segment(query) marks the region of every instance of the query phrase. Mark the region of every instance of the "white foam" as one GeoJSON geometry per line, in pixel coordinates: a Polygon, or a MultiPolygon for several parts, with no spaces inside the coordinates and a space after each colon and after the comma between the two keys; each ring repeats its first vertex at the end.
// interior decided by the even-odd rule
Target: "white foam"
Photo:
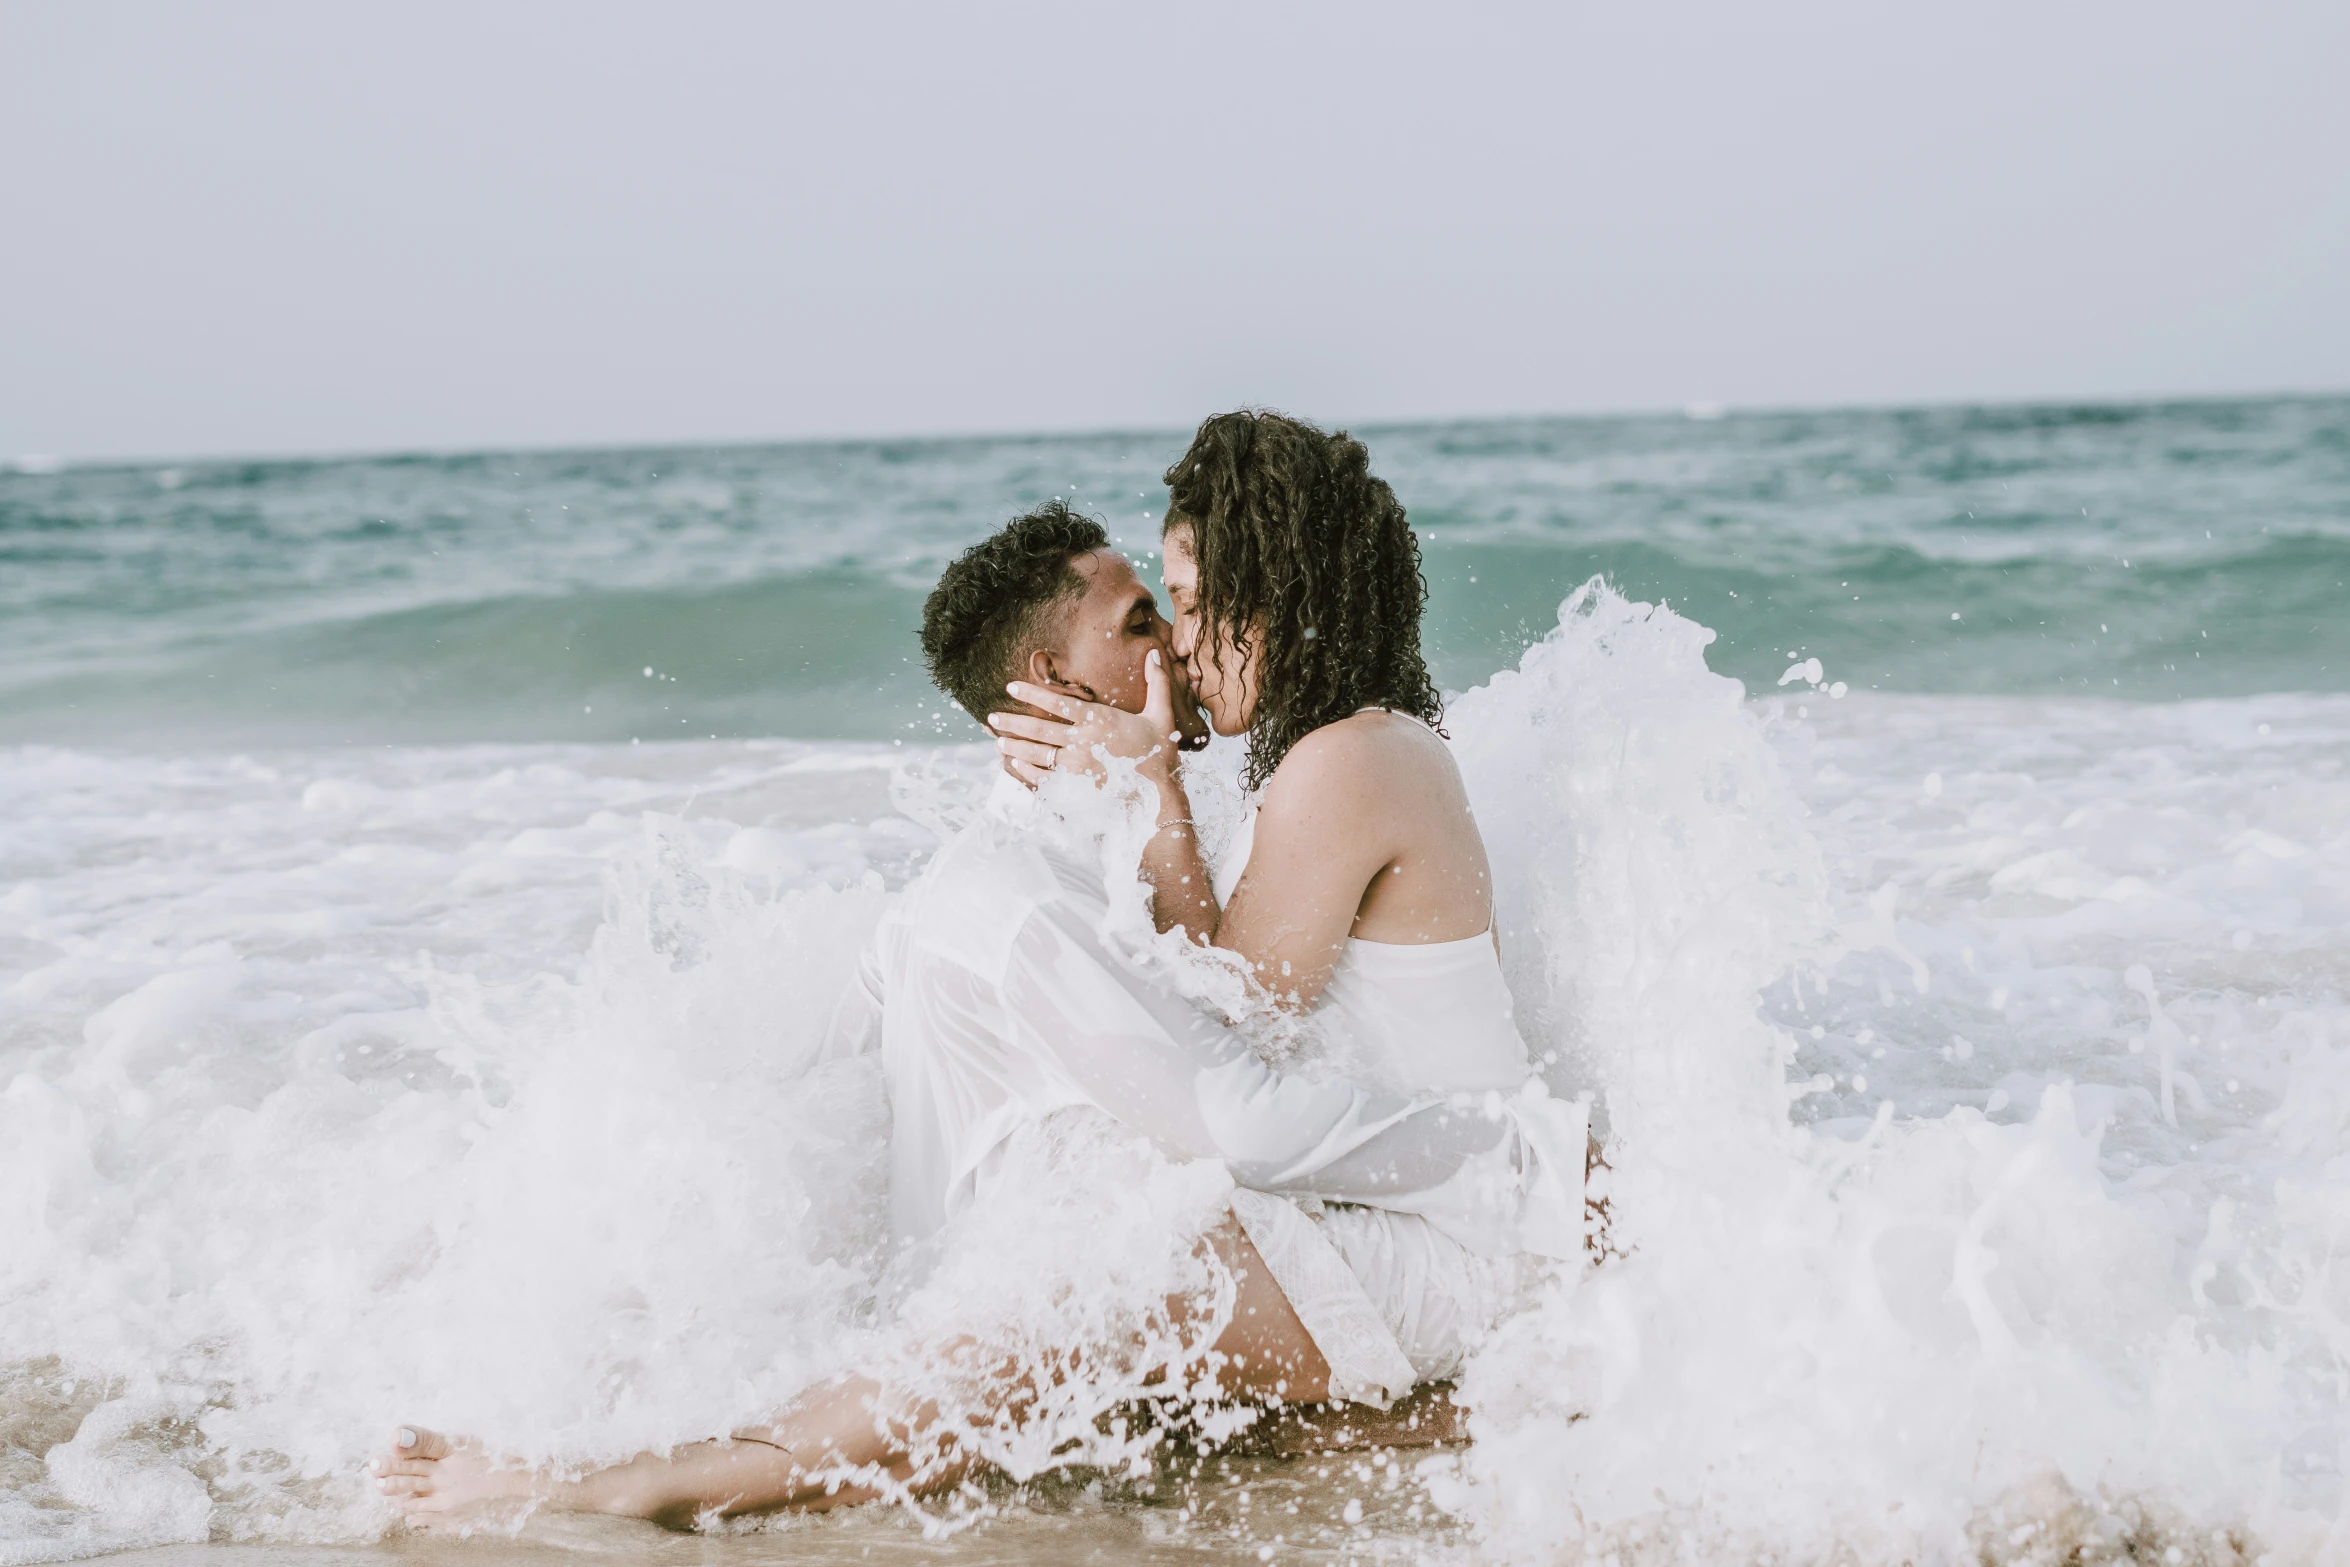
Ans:
{"type": "Polygon", "coordinates": [[[1602,1558],[1949,1560],[2179,1550],[2176,1560],[2231,1559],[2240,1544],[2299,1560],[2325,1549],[2339,1513],[2344,1412],[2333,1247],[2350,1212],[2340,991],[2350,919],[2350,700],[2296,698],[2139,709],[2081,703],[1853,698],[1798,726],[1777,701],[1744,710],[1696,663],[1697,628],[1594,590],[1517,676],[1461,703],[1456,720],[1508,895],[1520,985],[1545,997],[1538,1025],[1573,1074],[1600,1084],[1618,1139],[1617,1226],[1631,1253],[1512,1325],[1467,1381],[1481,1439],[1458,1468],[1456,1499],[1511,1551],[1602,1558]],[[2258,721],[2299,736],[2291,754],[2255,753],[2258,721]],[[2267,948],[2238,954],[2225,934],[2253,922],[2267,948]],[[1772,1103],[1780,1063],[1806,1094],[1772,1103]]]}
{"type": "Polygon", "coordinates": [[[446,1422],[524,1454],[582,1460],[719,1431],[770,1410],[836,1357],[872,1290],[884,1108],[869,1062],[805,1071],[827,1009],[920,830],[890,814],[879,771],[864,774],[863,822],[842,819],[844,770],[795,770],[796,750],[737,746],[684,751],[392,753],[156,762],[39,751],[9,757],[6,1020],[0,1085],[0,1330],[10,1363],[48,1362],[14,1397],[89,1412],[7,1524],[15,1549],[102,1549],[206,1534],[363,1538],[386,1520],[356,1482],[358,1462],[393,1416],[446,1422]],[[748,833],[768,852],[738,871],[726,851],[748,833]],[[219,1471],[206,1487],[187,1468],[201,1456],[219,1471]]]}

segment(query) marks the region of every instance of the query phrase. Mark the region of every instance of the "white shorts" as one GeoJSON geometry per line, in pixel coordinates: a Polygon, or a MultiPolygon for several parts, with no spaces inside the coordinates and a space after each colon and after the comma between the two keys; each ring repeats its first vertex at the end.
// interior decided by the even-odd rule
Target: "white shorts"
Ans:
{"type": "Polygon", "coordinates": [[[1232,1193],[1232,1210],[1331,1368],[1331,1396],[1383,1408],[1419,1382],[1451,1378],[1512,1297],[1519,1279],[1519,1260],[1477,1254],[1417,1215],[1348,1204],[1299,1203],[1240,1188],[1232,1193]]]}

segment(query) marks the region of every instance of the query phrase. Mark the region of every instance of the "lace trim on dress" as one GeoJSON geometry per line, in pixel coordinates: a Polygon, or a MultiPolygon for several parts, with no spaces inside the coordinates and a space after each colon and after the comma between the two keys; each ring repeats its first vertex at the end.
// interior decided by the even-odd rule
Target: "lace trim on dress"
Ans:
{"type": "Polygon", "coordinates": [[[1347,1262],[1322,1234],[1314,1220],[1288,1200],[1241,1187],[1231,1193],[1231,1209],[1330,1368],[1330,1397],[1385,1409],[1418,1381],[1391,1328],[1347,1262]]]}

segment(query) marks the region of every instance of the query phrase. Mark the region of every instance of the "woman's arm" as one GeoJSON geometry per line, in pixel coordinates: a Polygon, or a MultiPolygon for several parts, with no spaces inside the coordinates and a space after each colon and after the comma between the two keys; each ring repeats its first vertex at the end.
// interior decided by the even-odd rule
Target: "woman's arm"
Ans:
{"type": "Polygon", "coordinates": [[[1008,687],[1013,696],[1053,717],[1000,713],[990,717],[1009,768],[1032,788],[1053,770],[1101,777],[1104,754],[1131,759],[1159,792],[1159,828],[1142,856],[1142,875],[1153,887],[1154,921],[1161,932],[1181,925],[1196,939],[1240,955],[1270,994],[1298,1011],[1310,1007],[1325,988],[1372,883],[1396,857],[1399,786],[1410,783],[1414,758],[1378,728],[1348,723],[1328,725],[1303,739],[1285,756],[1262,796],[1249,864],[1227,910],[1218,908],[1175,762],[1171,701],[1164,673],[1154,654],[1146,666],[1146,710],[1137,715],[1021,681],[1008,687]]]}
{"type": "Polygon", "coordinates": [[[1344,724],[1318,729],[1289,750],[1262,794],[1249,862],[1219,922],[1214,944],[1242,956],[1264,987],[1283,1004],[1301,1012],[1317,1002],[1345,948],[1371,884],[1394,861],[1397,849],[1393,804],[1394,758],[1383,755],[1380,737],[1344,724]]]}
{"type": "Polygon", "coordinates": [[[1139,774],[1158,792],[1157,830],[1142,854],[1141,873],[1152,888],[1154,925],[1162,932],[1181,927],[1202,944],[1215,944],[1220,916],[1180,775],[1172,693],[1160,654],[1153,652],[1145,658],[1145,706],[1138,714],[1019,680],[1007,687],[1012,697],[1053,717],[1000,712],[989,716],[1009,771],[1032,789],[1054,770],[1097,778],[1104,774],[1103,754],[1134,761],[1139,774]]]}

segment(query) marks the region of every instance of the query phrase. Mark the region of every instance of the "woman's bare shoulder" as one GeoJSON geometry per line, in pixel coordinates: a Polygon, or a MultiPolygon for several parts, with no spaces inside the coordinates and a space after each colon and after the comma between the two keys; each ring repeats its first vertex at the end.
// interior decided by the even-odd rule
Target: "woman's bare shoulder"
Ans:
{"type": "Polygon", "coordinates": [[[1422,722],[1382,710],[1368,710],[1317,728],[1296,742],[1278,765],[1266,787],[1266,804],[1271,807],[1278,796],[1389,795],[1401,784],[1457,785],[1458,771],[1447,745],[1422,722]]]}

